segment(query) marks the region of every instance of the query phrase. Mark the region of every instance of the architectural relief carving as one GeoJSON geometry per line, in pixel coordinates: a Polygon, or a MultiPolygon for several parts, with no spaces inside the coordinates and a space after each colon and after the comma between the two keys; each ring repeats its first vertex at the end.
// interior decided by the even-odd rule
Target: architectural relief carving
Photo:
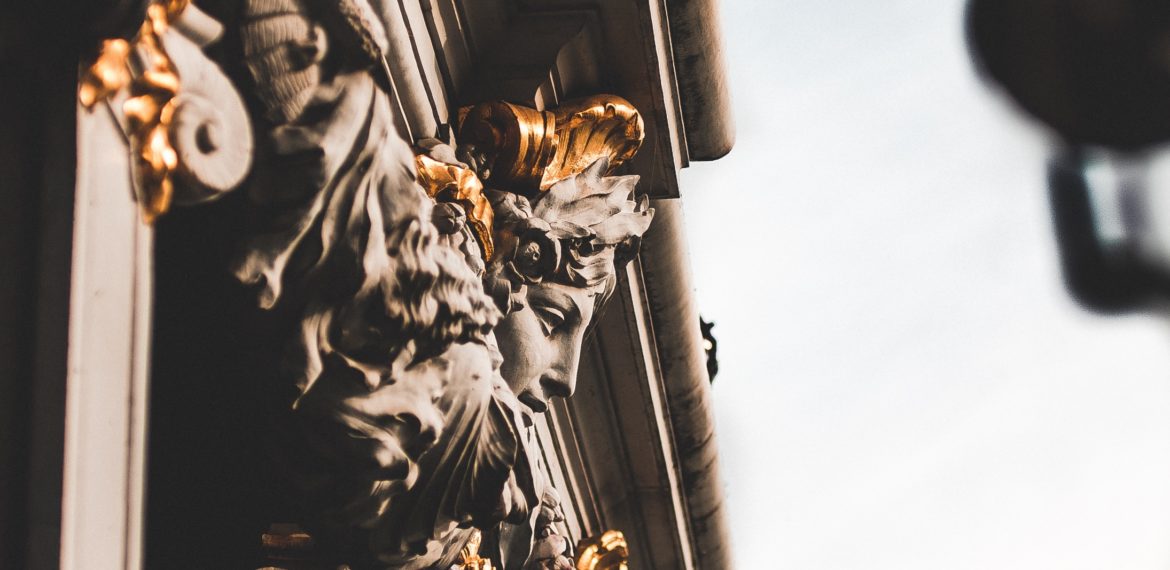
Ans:
{"type": "Polygon", "coordinates": [[[231,269],[275,322],[292,322],[282,360],[265,364],[280,369],[290,389],[287,414],[272,440],[284,471],[296,484],[302,521],[276,522],[262,540],[271,560],[341,562],[363,568],[490,568],[493,557],[506,569],[571,569],[571,544],[556,528],[564,519],[558,495],[546,479],[531,415],[545,412],[549,398],[571,396],[585,333],[654,215],[646,200],[632,199],[637,177],[608,175],[637,151],[645,134],[641,116],[618,96],[596,96],[546,112],[497,101],[468,109],[455,147],[429,140],[405,141],[387,62],[384,11],[361,0],[312,7],[298,0],[243,0],[235,31],[243,57],[236,88],[202,50],[224,32],[218,23],[185,1],[151,5],[136,39],[108,41],[81,83],[79,98],[85,108],[119,105],[135,159],[134,175],[145,220],[150,222],[176,204],[216,199],[248,178],[246,207],[257,220],[231,269]],[[250,117],[239,92],[252,102],[250,117]],[[485,532],[491,547],[480,552],[485,532]]]}
{"type": "MultiPolygon", "coordinates": [[[[674,11],[648,0],[117,0],[45,17],[30,2],[17,3],[8,170],[23,189],[13,204],[12,219],[35,221],[8,238],[40,275],[13,281],[20,330],[44,330],[8,355],[20,369],[36,370],[36,388],[7,407],[20,413],[22,435],[5,448],[0,465],[14,489],[0,498],[27,515],[13,520],[30,531],[0,540],[15,564],[146,568],[569,569],[578,563],[578,539],[612,526],[647,546],[633,557],[672,568],[708,566],[697,562],[722,529],[708,509],[691,509],[692,495],[718,502],[716,480],[691,475],[711,462],[705,393],[687,394],[691,329],[670,322],[670,313],[691,317],[680,238],[657,231],[646,240],[656,250],[627,269],[653,217],[638,175],[656,178],[645,192],[677,198],[678,171],[691,158],[669,31],[674,11]],[[573,395],[587,333],[597,324],[599,336],[585,363],[592,389],[573,395]],[[609,297],[636,311],[599,320],[600,309],[609,297]],[[676,443],[701,442],[702,465],[676,443]],[[690,512],[704,512],[704,524],[687,526],[690,512]],[[72,41],[43,42],[64,29],[72,41]],[[655,152],[634,155],[649,136],[655,152]]],[[[658,207],[658,225],[672,228],[669,202],[658,207]]]]}

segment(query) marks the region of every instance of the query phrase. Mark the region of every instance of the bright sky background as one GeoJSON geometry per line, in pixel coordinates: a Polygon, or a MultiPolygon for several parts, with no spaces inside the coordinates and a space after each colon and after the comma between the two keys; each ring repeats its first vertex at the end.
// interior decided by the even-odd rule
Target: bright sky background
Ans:
{"type": "Polygon", "coordinates": [[[697,294],[702,314],[716,322],[721,371],[713,389],[737,567],[795,570],[1012,570],[1165,570],[1170,568],[1170,327],[1154,317],[1101,318],[1080,311],[1061,288],[1044,189],[1045,137],[975,77],[963,45],[961,0],[731,0],[722,5],[738,132],[737,148],[721,161],[691,165],[682,180],[697,294]]]}

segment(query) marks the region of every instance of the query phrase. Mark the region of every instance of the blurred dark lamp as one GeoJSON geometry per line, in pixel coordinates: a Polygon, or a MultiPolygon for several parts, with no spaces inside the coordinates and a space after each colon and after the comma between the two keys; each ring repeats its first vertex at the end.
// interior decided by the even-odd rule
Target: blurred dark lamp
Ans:
{"type": "Polygon", "coordinates": [[[1053,128],[1069,142],[1125,149],[1135,149],[1170,140],[1170,2],[1149,0],[970,0],[967,16],[967,37],[979,70],[999,84],[1027,111],[1053,128]]]}

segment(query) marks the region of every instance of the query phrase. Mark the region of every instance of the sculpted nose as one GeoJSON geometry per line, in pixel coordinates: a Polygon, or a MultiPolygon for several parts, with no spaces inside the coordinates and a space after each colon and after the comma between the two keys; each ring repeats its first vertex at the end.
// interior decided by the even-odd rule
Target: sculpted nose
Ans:
{"type": "Polygon", "coordinates": [[[572,395],[575,387],[575,382],[566,380],[558,377],[560,375],[545,375],[541,380],[541,386],[546,395],[550,397],[557,397],[566,398],[572,395]]]}
{"type": "Polygon", "coordinates": [[[577,373],[580,356],[580,345],[574,342],[560,351],[559,358],[554,362],[547,373],[541,377],[541,387],[548,396],[567,398],[571,396],[575,390],[577,373]]]}

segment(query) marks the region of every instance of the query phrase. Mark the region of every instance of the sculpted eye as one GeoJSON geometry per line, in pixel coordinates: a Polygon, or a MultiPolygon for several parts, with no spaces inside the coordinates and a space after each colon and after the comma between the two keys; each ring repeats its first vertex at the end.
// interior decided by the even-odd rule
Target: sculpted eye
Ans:
{"type": "Polygon", "coordinates": [[[545,334],[548,335],[564,324],[566,317],[565,313],[554,307],[538,306],[533,308],[541,323],[545,334]]]}

